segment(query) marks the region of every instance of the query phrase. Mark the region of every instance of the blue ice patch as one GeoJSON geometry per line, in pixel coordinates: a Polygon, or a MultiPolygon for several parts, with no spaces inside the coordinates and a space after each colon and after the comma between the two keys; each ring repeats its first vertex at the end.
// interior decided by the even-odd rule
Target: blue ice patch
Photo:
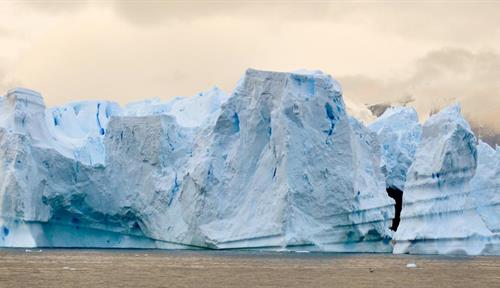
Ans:
{"type": "Polygon", "coordinates": [[[328,118],[331,120],[336,120],[335,117],[332,106],[328,103],[326,103],[325,106],[326,113],[328,118]]]}
{"type": "Polygon", "coordinates": [[[240,122],[238,114],[235,112],[233,116],[233,128],[234,132],[239,132],[240,130],[240,122]]]}
{"type": "Polygon", "coordinates": [[[170,207],[178,191],[179,191],[180,185],[178,182],[177,177],[177,175],[175,175],[174,184],[173,189],[172,187],[171,193],[169,193],[167,200],[167,206],[169,206],[170,207]]]}
{"type": "Polygon", "coordinates": [[[58,126],[60,123],[60,115],[57,115],[53,114],[53,116],[54,126],[58,126]]]}
{"type": "Polygon", "coordinates": [[[100,105],[102,104],[98,103],[97,106],[96,118],[98,127],[99,127],[99,131],[100,135],[104,135],[105,134],[105,130],[104,129],[101,125],[99,117],[100,111],[100,105]]]}
{"type": "Polygon", "coordinates": [[[298,75],[292,74],[291,76],[293,80],[295,80],[298,85],[299,86],[304,87],[309,96],[314,96],[315,94],[315,80],[313,77],[309,77],[304,75],[298,75]]]}

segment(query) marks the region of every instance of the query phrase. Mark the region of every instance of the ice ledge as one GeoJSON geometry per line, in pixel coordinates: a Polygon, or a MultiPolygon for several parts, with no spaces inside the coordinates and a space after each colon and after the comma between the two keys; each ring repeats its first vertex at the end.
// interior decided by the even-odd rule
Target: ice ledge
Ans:
{"type": "Polygon", "coordinates": [[[42,95],[38,92],[30,89],[19,87],[17,87],[12,89],[8,90],[5,96],[6,99],[14,99],[17,101],[15,102],[20,101],[45,107],[45,104],[42,95]]]}

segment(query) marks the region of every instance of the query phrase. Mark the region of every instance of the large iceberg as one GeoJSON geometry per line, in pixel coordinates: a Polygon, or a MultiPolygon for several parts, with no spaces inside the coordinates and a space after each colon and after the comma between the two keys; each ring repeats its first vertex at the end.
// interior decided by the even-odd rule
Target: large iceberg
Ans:
{"type": "Polygon", "coordinates": [[[362,106],[351,104],[355,109],[346,107],[339,83],[323,72],[301,70],[290,73],[269,72],[248,69],[230,96],[217,88],[189,97],[178,97],[166,102],[154,99],[129,104],[124,107],[109,101],[83,101],[47,109],[40,94],[32,90],[19,88],[8,91],[0,100],[0,247],[93,247],[181,249],[185,248],[302,250],[352,252],[376,252],[452,254],[500,254],[500,150],[477,140],[461,114],[459,105],[451,106],[434,115],[421,126],[415,109],[404,107],[389,108],[367,127],[347,111],[352,111],[365,122],[373,119],[362,106]]]}
{"type": "Polygon", "coordinates": [[[181,248],[200,247],[219,249],[234,248],[297,249],[303,250],[391,252],[389,222],[393,219],[394,203],[385,193],[385,180],[380,168],[381,151],[377,135],[347,115],[339,84],[329,76],[322,73],[283,73],[259,71],[249,69],[230,97],[217,88],[190,98],[177,98],[169,102],[154,100],[129,105],[122,109],[115,103],[100,101],[74,103],[47,110],[39,93],[24,89],[14,89],[1,99],[0,136],[0,158],[2,162],[0,173],[0,219],[2,230],[1,246],[181,248]]]}

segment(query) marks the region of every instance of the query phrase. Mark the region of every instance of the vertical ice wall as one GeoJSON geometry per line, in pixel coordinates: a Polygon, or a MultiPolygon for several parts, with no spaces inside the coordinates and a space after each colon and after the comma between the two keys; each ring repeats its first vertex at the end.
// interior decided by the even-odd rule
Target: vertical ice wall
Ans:
{"type": "MultiPolygon", "coordinates": [[[[476,140],[468,124],[460,114],[460,106],[453,105],[434,115],[424,124],[422,138],[417,150],[416,158],[408,172],[404,197],[401,223],[395,235],[396,244],[394,249],[395,253],[454,254],[458,253],[473,254],[498,253],[498,235],[490,228],[482,215],[478,203],[483,196],[487,196],[487,190],[477,190],[478,184],[473,184],[478,164],[478,153],[476,140]]],[[[488,209],[496,210],[495,206],[482,205],[484,213],[489,214],[488,209]]],[[[494,178],[489,178],[485,184],[489,185],[494,178]]],[[[481,157],[488,157],[483,151],[481,157]]],[[[485,168],[478,168],[478,173],[485,168]]]]}
{"type": "Polygon", "coordinates": [[[212,132],[206,140],[195,141],[196,145],[204,148],[194,150],[191,172],[184,180],[185,184],[181,190],[181,196],[185,193],[198,200],[196,204],[203,208],[198,219],[200,233],[211,247],[220,248],[309,246],[313,249],[323,249],[333,251],[386,251],[391,249],[386,240],[389,225],[385,222],[392,217],[392,203],[385,193],[383,181],[378,166],[378,144],[372,135],[360,123],[352,127],[346,114],[340,87],[331,77],[318,73],[310,74],[282,73],[248,70],[232,96],[224,106],[212,132]]]}
{"type": "Polygon", "coordinates": [[[476,209],[487,228],[496,234],[500,233],[500,149],[494,149],[487,144],[481,141],[480,140],[477,147],[478,153],[478,163],[476,173],[470,182],[470,186],[472,191],[471,196],[475,204],[476,209]]]}

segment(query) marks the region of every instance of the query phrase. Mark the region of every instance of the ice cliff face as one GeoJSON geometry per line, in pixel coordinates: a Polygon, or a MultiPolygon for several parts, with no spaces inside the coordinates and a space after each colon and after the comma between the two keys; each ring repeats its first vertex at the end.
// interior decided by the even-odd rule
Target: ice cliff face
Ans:
{"type": "Polygon", "coordinates": [[[296,245],[313,245],[323,249],[343,251],[371,251],[390,248],[382,242],[387,232],[385,221],[391,218],[392,203],[384,194],[383,183],[378,175],[377,157],[372,152],[379,147],[365,128],[351,126],[347,117],[338,83],[324,74],[309,75],[267,72],[248,70],[244,78],[222,110],[210,136],[197,141],[189,164],[191,173],[184,178],[180,195],[187,195],[198,200],[201,215],[198,219],[197,232],[189,235],[203,235],[196,244],[208,243],[210,247],[223,248],[252,247],[282,247],[296,245]]]}
{"type": "Polygon", "coordinates": [[[22,89],[10,91],[1,101],[0,158],[3,164],[0,173],[0,213],[3,232],[0,244],[6,246],[111,247],[180,248],[184,247],[237,248],[306,249],[336,251],[390,251],[388,223],[392,219],[393,201],[384,193],[385,182],[380,170],[380,147],[376,135],[346,114],[340,87],[332,78],[321,73],[280,73],[248,70],[230,99],[218,89],[190,98],[181,98],[165,103],[155,101],[130,105],[122,110],[112,102],[82,102],[46,110],[40,94],[22,89]]]}
{"type": "Polygon", "coordinates": [[[499,214],[496,200],[498,193],[498,157],[492,149],[485,144],[481,143],[478,154],[476,139],[468,124],[461,116],[459,106],[455,105],[447,108],[432,117],[424,124],[422,138],[416,153],[416,158],[408,172],[403,199],[403,207],[401,215],[401,223],[395,235],[396,244],[394,250],[397,253],[454,254],[460,253],[471,254],[499,254],[497,221],[499,214]]]}
{"type": "Polygon", "coordinates": [[[475,176],[471,179],[470,184],[472,193],[471,193],[476,209],[487,228],[493,233],[500,234],[500,150],[498,146],[496,150],[487,144],[481,141],[480,140],[477,147],[478,153],[478,163],[475,176]]]}

